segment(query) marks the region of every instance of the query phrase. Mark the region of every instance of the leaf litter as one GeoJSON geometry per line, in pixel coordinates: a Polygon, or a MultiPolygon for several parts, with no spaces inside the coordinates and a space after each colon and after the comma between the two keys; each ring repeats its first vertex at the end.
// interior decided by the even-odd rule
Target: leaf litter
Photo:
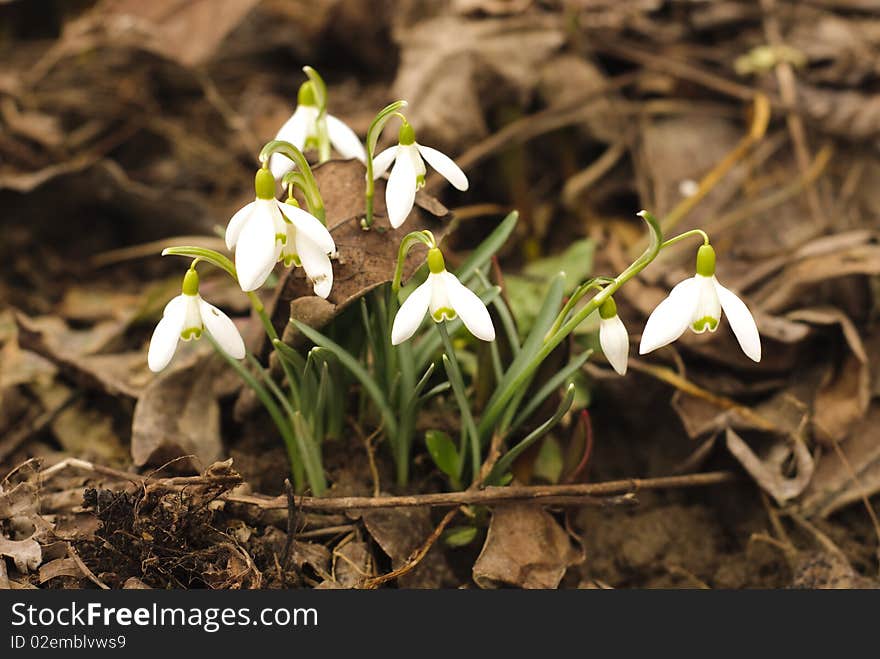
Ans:
{"type": "MultiPolygon", "coordinates": [[[[866,502],[876,506],[880,483],[877,429],[877,221],[876,78],[876,25],[857,14],[814,3],[780,4],[777,15],[788,50],[764,50],[764,16],[735,2],[691,3],[666,13],[663,0],[618,3],[581,0],[555,4],[458,2],[447,9],[412,0],[393,13],[365,13],[350,2],[306,14],[268,2],[224,0],[223,20],[203,20],[206,3],[155,2],[148,7],[119,0],[100,2],[60,20],[55,34],[11,33],[0,69],[0,194],[5,210],[1,298],[15,309],[0,313],[0,474],[10,473],[0,495],[0,587],[354,587],[405,562],[433,530],[438,518],[427,510],[312,517],[298,529],[288,564],[280,565],[289,530],[283,519],[223,497],[252,490],[251,472],[268,495],[279,492],[283,457],[252,406],[225,407],[239,392],[220,364],[203,383],[188,378],[212,357],[195,350],[159,379],[145,369],[146,328],[161,310],[162,293],[144,293],[145,281],[168,287],[177,270],[133,257],[139,245],[170,236],[211,234],[247,196],[253,147],[270,138],[294,101],[291,59],[307,61],[326,72],[343,115],[363,134],[373,107],[397,95],[420,99],[411,116],[433,142],[476,163],[472,201],[518,206],[523,218],[514,249],[503,254],[510,298],[526,317],[540,299],[541,257],[554,268],[572,243],[611,245],[605,252],[575,252],[571,275],[615,270],[614,256],[636,248],[639,236],[625,219],[639,205],[670,216],[702,185],[708,191],[677,227],[705,226],[726,256],[720,275],[755,308],[768,359],[747,372],[725,327],[713,341],[691,336],[624,380],[591,379],[592,480],[673,473],[678,466],[735,469],[743,478],[704,497],[683,493],[640,494],[636,508],[498,507],[489,512],[488,533],[455,550],[436,545],[398,586],[723,586],[866,587],[878,570],[866,502]],[[791,61],[815,177],[799,180],[798,149],[788,131],[775,66],[791,61]],[[149,475],[144,488],[109,474],[56,472],[45,480],[15,468],[37,457],[46,470],[70,457],[149,475]],[[766,94],[774,115],[768,131],[715,182],[712,175],[749,130],[750,100],[756,91],[766,94]],[[800,558],[793,562],[761,538],[774,526],[759,493],[767,493],[800,558]],[[396,47],[401,59],[367,74],[329,55],[335,48],[375,64],[396,47]],[[205,479],[178,496],[169,469],[205,479]],[[248,480],[222,460],[233,453],[246,456],[248,480]],[[155,412],[160,401],[173,401],[181,414],[161,419],[155,412]],[[819,223],[803,191],[814,190],[826,219],[819,223]],[[102,251],[120,257],[93,269],[87,258],[102,251]],[[508,137],[504,127],[534,117],[535,125],[508,137]],[[356,27],[375,37],[352,41],[345,32],[356,27]]],[[[285,272],[267,306],[290,343],[289,315],[323,327],[388,278],[391,241],[359,229],[363,170],[357,163],[332,161],[315,168],[340,254],[333,297],[318,303],[299,271],[285,272]]],[[[690,249],[670,253],[667,278],[648,272],[618,300],[624,320],[634,327],[692,266],[690,249]]],[[[478,214],[456,223],[441,202],[422,193],[412,223],[444,236],[451,252],[464,252],[493,225],[478,214]]],[[[361,445],[343,442],[341,463],[365,460],[361,445]]],[[[430,493],[440,485],[423,464],[417,486],[430,493]]],[[[361,467],[336,470],[344,487],[361,467]]],[[[530,465],[517,471],[531,478],[546,471],[530,465]]],[[[381,230],[384,198],[380,181],[377,202],[381,230]]]]}

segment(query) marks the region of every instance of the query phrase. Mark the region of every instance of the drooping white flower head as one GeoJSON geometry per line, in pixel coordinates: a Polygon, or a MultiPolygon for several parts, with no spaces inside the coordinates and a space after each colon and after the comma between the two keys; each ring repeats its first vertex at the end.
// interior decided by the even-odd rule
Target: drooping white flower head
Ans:
{"type": "Polygon", "coordinates": [[[414,290],[399,308],[392,327],[392,345],[398,345],[411,337],[418,328],[428,312],[435,322],[441,322],[459,317],[467,329],[476,337],[485,341],[493,341],[495,337],[495,329],[486,306],[478,296],[460,282],[456,276],[446,270],[444,261],[441,251],[435,247],[428,251],[429,274],[426,281],[414,290]]]}
{"type": "Polygon", "coordinates": [[[751,313],[739,297],[719,283],[715,276],[715,252],[707,243],[698,250],[696,275],[679,283],[651,314],[642,335],[639,352],[645,354],[676,341],[689,326],[695,333],[716,331],[723,312],[727,315],[732,329],[744,354],[757,363],[761,358],[761,344],[758,329],[751,313]]]}
{"type": "MultiPolygon", "coordinates": [[[[351,128],[334,116],[327,114],[323,119],[319,119],[319,109],[316,101],[312,81],[307,81],[300,87],[297,107],[292,115],[280,128],[275,139],[289,142],[301,151],[311,148],[317,148],[322,130],[326,130],[326,134],[331,144],[344,159],[356,159],[366,163],[366,152],[360,140],[351,128]]],[[[290,159],[280,154],[273,154],[270,161],[270,168],[275,178],[279,180],[295,166],[290,159]]]]}
{"type": "Polygon", "coordinates": [[[629,341],[627,330],[618,315],[615,301],[610,296],[599,308],[600,318],[599,335],[600,345],[608,362],[619,375],[625,375],[627,368],[629,341]]]}
{"type": "Polygon", "coordinates": [[[285,226],[285,237],[280,256],[287,268],[293,265],[302,266],[313,287],[315,295],[326,299],[331,292],[333,281],[333,274],[330,256],[336,252],[334,240],[325,226],[315,217],[298,206],[296,201],[291,198],[285,203],[277,203],[286,221],[285,226]]]}
{"type": "Polygon", "coordinates": [[[302,265],[314,287],[315,294],[325,298],[330,294],[333,278],[329,255],[336,252],[335,244],[328,230],[317,218],[293,204],[280,202],[275,197],[275,179],[267,169],[260,169],[255,177],[256,199],[235,213],[228,224],[225,236],[227,248],[235,250],[235,263],[240,287],[245,291],[253,291],[263,285],[279,259],[283,259],[286,265],[302,265]]]}
{"type": "Polygon", "coordinates": [[[159,372],[169,364],[175,353],[179,340],[187,341],[200,338],[204,330],[210,333],[222,350],[235,359],[243,359],[246,354],[245,345],[239,332],[232,320],[220,310],[203,300],[199,294],[199,279],[195,268],[190,268],[184,278],[181,295],[174,298],[167,304],[151,338],[148,354],[148,366],[154,372],[159,372]]]}
{"type": "Polygon", "coordinates": [[[375,180],[383,175],[394,162],[386,188],[386,205],[389,221],[392,227],[397,228],[403,224],[413,207],[416,191],[425,185],[426,161],[459,191],[466,191],[469,185],[467,177],[453,160],[438,150],[418,144],[415,140],[414,128],[406,121],[400,128],[398,145],[390,147],[377,155],[373,162],[373,175],[375,180]]]}

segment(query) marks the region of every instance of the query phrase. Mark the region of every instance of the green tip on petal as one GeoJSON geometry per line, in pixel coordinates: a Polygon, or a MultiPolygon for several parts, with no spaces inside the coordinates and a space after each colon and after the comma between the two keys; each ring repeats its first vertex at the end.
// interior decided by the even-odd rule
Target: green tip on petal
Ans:
{"type": "Polygon", "coordinates": [[[273,175],[267,166],[258,170],[255,176],[255,185],[256,197],[259,199],[274,199],[275,195],[275,180],[273,175]]]}
{"type": "Polygon", "coordinates": [[[697,320],[692,323],[692,330],[696,333],[702,333],[706,331],[714,332],[718,328],[719,319],[710,316],[706,316],[697,320]]]}
{"type": "Polygon", "coordinates": [[[183,341],[197,340],[201,338],[202,333],[202,329],[197,327],[183,329],[180,336],[183,341]]]}
{"type": "Polygon", "coordinates": [[[714,249],[711,245],[706,244],[699,248],[696,261],[696,273],[705,277],[712,277],[715,273],[716,257],[714,249]]]}
{"type": "Polygon", "coordinates": [[[450,321],[455,319],[457,315],[453,309],[449,307],[441,307],[432,313],[432,317],[435,322],[450,321]]]}
{"type": "Polygon", "coordinates": [[[306,81],[300,87],[298,93],[298,105],[315,107],[317,104],[313,83],[310,81],[306,81]]]}
{"type": "Polygon", "coordinates": [[[182,292],[184,295],[193,296],[198,295],[199,291],[199,277],[195,269],[191,268],[187,272],[183,280],[182,288],[182,292]]]}
{"type": "Polygon", "coordinates": [[[428,253],[427,260],[429,269],[432,274],[439,274],[445,271],[445,261],[442,252],[436,247],[429,250],[428,253]]]}
{"type": "Polygon", "coordinates": [[[415,134],[413,128],[409,122],[404,122],[401,126],[399,132],[399,145],[411,145],[415,143],[415,134]]]}
{"type": "Polygon", "coordinates": [[[617,308],[616,303],[612,297],[608,297],[601,305],[599,309],[600,317],[606,320],[615,317],[617,314],[617,308]]]}

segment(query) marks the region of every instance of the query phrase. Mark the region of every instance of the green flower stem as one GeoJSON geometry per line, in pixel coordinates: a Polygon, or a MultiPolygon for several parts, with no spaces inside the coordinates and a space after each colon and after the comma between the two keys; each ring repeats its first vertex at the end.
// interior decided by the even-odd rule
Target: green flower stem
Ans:
{"type": "Polygon", "coordinates": [[[700,229],[693,229],[688,231],[667,240],[662,243],[660,247],[661,250],[671,246],[685,239],[695,236],[700,236],[703,240],[703,245],[710,245],[709,235],[706,232],[700,229]]]}
{"type": "MultiPolygon", "coordinates": [[[[479,475],[480,463],[480,444],[478,431],[472,415],[464,388],[464,383],[450,338],[445,325],[445,320],[436,324],[444,349],[443,363],[459,407],[460,413],[469,442],[473,469],[473,480],[477,479],[479,475]]],[[[461,456],[465,455],[465,447],[461,446],[459,450],[461,456]]]]}
{"type": "Polygon", "coordinates": [[[408,233],[402,240],[399,247],[396,265],[391,287],[392,296],[395,300],[401,288],[403,271],[407,255],[410,249],[417,243],[421,243],[430,249],[436,247],[436,241],[432,233],[428,230],[425,230],[408,233]]]}
{"type": "Polygon", "coordinates": [[[362,223],[362,227],[367,230],[372,226],[373,218],[375,187],[373,164],[377,142],[386,123],[395,115],[405,119],[398,111],[408,106],[405,100],[398,100],[382,109],[372,121],[367,133],[366,142],[366,151],[367,155],[366,166],[365,217],[362,223]]]}
{"type": "MultiPolygon", "coordinates": [[[[237,273],[234,265],[230,259],[224,255],[211,249],[194,246],[177,246],[167,248],[162,251],[162,256],[171,255],[175,255],[193,258],[197,261],[207,262],[223,270],[233,278],[238,283],[237,273]]],[[[189,266],[194,268],[195,262],[189,266]]]]}
{"type": "Polygon", "coordinates": [[[282,185],[288,192],[288,197],[293,197],[293,187],[297,187],[303,191],[307,208],[310,213],[322,221],[326,225],[325,217],[326,213],[320,194],[309,193],[311,189],[305,176],[300,171],[293,169],[286,173],[282,178],[282,185]]]}
{"type": "Polygon", "coordinates": [[[251,303],[253,310],[257,313],[274,349],[278,354],[277,356],[286,377],[290,390],[295,402],[299,407],[300,397],[300,393],[298,387],[298,381],[291,367],[288,359],[280,351],[277,344],[280,340],[278,335],[265,309],[263,302],[255,292],[251,291],[246,293],[251,303]]]}
{"type": "Polygon", "coordinates": [[[326,482],[321,461],[319,448],[308,430],[300,412],[294,410],[284,394],[253,355],[248,354],[249,361],[261,376],[284,410],[287,414],[293,429],[293,437],[297,451],[302,461],[309,484],[315,496],[321,496],[326,489],[326,482]]]}
{"type": "Polygon", "coordinates": [[[613,278],[605,277],[596,277],[579,286],[572,294],[566,302],[547,334],[547,336],[551,336],[558,331],[570,312],[574,309],[577,304],[590,290],[595,289],[600,290],[606,285],[614,281],[613,278]]]}
{"type": "Polygon", "coordinates": [[[585,318],[598,309],[605,300],[616,292],[620,287],[639,273],[655,259],[661,248],[662,242],[662,233],[658,222],[654,216],[646,211],[638,213],[648,225],[651,232],[650,244],[642,255],[609,283],[567,321],[561,322],[559,328],[545,338],[542,346],[533,359],[515,369],[511,368],[488,404],[479,424],[479,437],[488,437],[508,403],[527,382],[543,361],[585,318]]]}
{"type": "Polygon", "coordinates": [[[301,151],[290,143],[282,140],[273,140],[264,145],[259,155],[259,161],[265,167],[271,156],[276,153],[286,156],[294,162],[302,176],[302,188],[311,213],[320,220],[326,224],[326,215],[324,203],[309,163],[301,151]]]}
{"type": "Polygon", "coordinates": [[[291,468],[291,472],[296,490],[302,492],[305,476],[301,460],[297,448],[292,428],[273,398],[263,385],[237,360],[229,356],[223,351],[210,334],[206,332],[205,336],[219,355],[224,358],[227,362],[253,391],[266,409],[283,438],[287,450],[291,468]]]}

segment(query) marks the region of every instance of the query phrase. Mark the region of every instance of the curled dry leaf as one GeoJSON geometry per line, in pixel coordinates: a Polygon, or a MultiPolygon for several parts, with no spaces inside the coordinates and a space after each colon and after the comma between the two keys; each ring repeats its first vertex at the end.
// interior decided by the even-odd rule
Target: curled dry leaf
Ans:
{"type": "Polygon", "coordinates": [[[494,508],[486,542],[473,568],[474,581],[482,588],[490,588],[503,584],[533,589],[557,588],[568,567],[581,563],[585,557],[582,550],[574,548],[568,534],[547,511],[539,506],[524,504],[507,505],[494,508]]]}
{"type": "Polygon", "coordinates": [[[401,47],[401,61],[393,88],[395,97],[419,101],[408,108],[407,116],[419,131],[425,131],[440,148],[450,148],[487,135],[487,127],[483,118],[487,106],[497,101],[498,94],[506,91],[523,100],[530,95],[540,76],[540,68],[565,41],[564,25],[561,17],[533,12],[526,15],[472,19],[460,16],[441,16],[395,28],[395,39],[401,47]]]}
{"type": "Polygon", "coordinates": [[[220,436],[220,410],[213,384],[217,376],[218,361],[206,356],[188,367],[162,373],[146,388],[135,406],[132,430],[131,455],[135,465],[160,464],[184,455],[194,455],[197,461],[196,468],[213,463],[224,453],[220,436]]]}
{"type": "MultiPolygon", "coordinates": [[[[366,511],[362,517],[369,533],[382,549],[392,560],[392,566],[395,570],[405,563],[410,556],[431,534],[434,528],[428,508],[391,508],[366,511]]],[[[436,543],[425,556],[416,568],[398,579],[400,586],[406,588],[440,588],[454,583],[446,559],[436,543]]]]}
{"type": "Polygon", "coordinates": [[[864,496],[872,496],[880,491],[880,406],[873,404],[864,418],[853,430],[850,438],[839,447],[845,458],[845,462],[841,460],[836,451],[830,451],[819,460],[813,479],[803,494],[800,507],[806,516],[826,516],[848,505],[858,501],[864,496]]]}
{"type": "Polygon", "coordinates": [[[94,354],[106,347],[117,338],[121,330],[119,322],[111,321],[99,323],[87,330],[72,330],[58,317],[30,318],[18,312],[15,317],[19,333],[19,342],[22,348],[29,350],[49,360],[80,385],[89,389],[97,388],[111,395],[121,394],[134,398],[139,396],[150,377],[145,367],[144,355],[140,352],[129,352],[114,354],[94,354]]]}
{"type": "Polygon", "coordinates": [[[208,60],[225,38],[246,16],[258,4],[259,0],[161,0],[145,3],[134,0],[104,0],[90,13],[75,23],[72,30],[65,30],[65,37],[73,37],[72,31],[79,36],[85,32],[101,30],[107,44],[132,45],[155,52],[187,66],[198,65],[208,60]]]}
{"type": "Polygon", "coordinates": [[[782,505],[800,495],[808,485],[814,472],[814,462],[809,450],[803,440],[796,436],[791,436],[787,439],[780,439],[772,443],[763,457],[759,457],[733,429],[728,428],[726,434],[727,448],[762,489],[774,498],[778,504],[782,505]],[[784,471],[793,460],[795,472],[793,476],[788,476],[784,471]]]}
{"type": "Polygon", "coordinates": [[[38,540],[46,537],[52,527],[38,513],[38,497],[37,488],[29,482],[22,482],[9,489],[5,489],[0,484],[0,523],[5,523],[0,529],[0,563],[4,556],[12,559],[18,571],[24,574],[37,568],[42,561],[42,550],[38,540]],[[20,529],[29,529],[30,536],[14,540],[5,536],[2,531],[3,526],[20,529]]]}

